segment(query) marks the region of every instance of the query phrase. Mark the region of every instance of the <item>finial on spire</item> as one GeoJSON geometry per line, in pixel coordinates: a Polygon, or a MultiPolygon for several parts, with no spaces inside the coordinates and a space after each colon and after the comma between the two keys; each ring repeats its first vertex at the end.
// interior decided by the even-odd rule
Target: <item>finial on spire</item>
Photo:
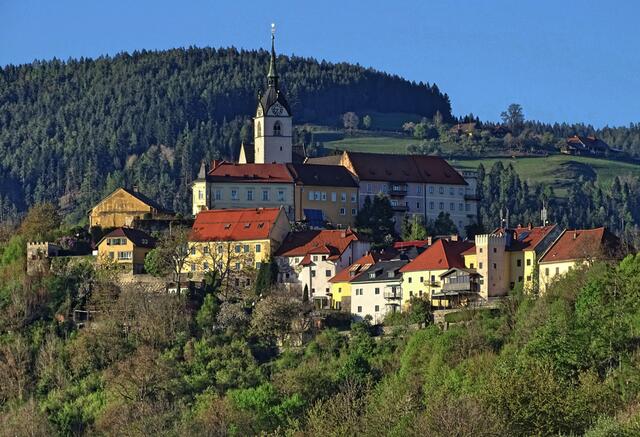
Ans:
{"type": "Polygon", "coordinates": [[[276,65],[275,42],[275,23],[271,23],[271,42],[272,44],[271,49],[271,53],[269,69],[268,76],[268,86],[277,88],[277,81],[278,77],[276,69],[276,65]]]}

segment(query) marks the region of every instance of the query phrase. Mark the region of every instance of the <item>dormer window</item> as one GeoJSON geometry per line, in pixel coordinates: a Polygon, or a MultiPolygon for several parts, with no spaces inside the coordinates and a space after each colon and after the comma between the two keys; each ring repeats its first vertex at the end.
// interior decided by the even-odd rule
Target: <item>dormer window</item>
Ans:
{"type": "Polygon", "coordinates": [[[281,136],[281,125],[279,121],[276,121],[274,124],[273,131],[273,135],[276,136],[281,136]]]}

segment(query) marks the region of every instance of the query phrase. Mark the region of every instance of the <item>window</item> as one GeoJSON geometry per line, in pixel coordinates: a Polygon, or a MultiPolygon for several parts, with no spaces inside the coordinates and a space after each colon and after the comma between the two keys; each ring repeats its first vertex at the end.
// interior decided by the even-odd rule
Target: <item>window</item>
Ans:
{"type": "Polygon", "coordinates": [[[206,254],[204,255],[209,254],[209,246],[204,246],[203,249],[203,253],[206,254]]]}
{"type": "Polygon", "coordinates": [[[497,253],[497,248],[494,247],[493,249],[493,253],[497,253]]]}
{"type": "Polygon", "coordinates": [[[217,251],[218,253],[222,253],[223,251],[223,245],[218,245],[217,247],[217,251]]]}
{"type": "Polygon", "coordinates": [[[262,201],[269,201],[269,191],[267,190],[263,190],[262,193],[262,201]]]}
{"type": "Polygon", "coordinates": [[[408,283],[412,283],[412,277],[409,276],[408,279],[408,283]]]}
{"type": "Polygon", "coordinates": [[[450,209],[451,211],[455,211],[455,205],[452,201],[450,204],[450,209]]]}
{"type": "Polygon", "coordinates": [[[494,270],[497,269],[497,264],[495,263],[493,263],[493,266],[494,270]]]}
{"type": "Polygon", "coordinates": [[[316,200],[316,201],[320,200],[320,192],[316,192],[318,191],[314,192],[314,200],[316,200]]]}
{"type": "Polygon", "coordinates": [[[216,189],[215,192],[215,200],[219,201],[222,200],[222,193],[220,189],[216,189]]]}
{"type": "Polygon", "coordinates": [[[522,276],[518,276],[518,282],[522,282],[523,278],[522,276]]]}
{"type": "Polygon", "coordinates": [[[374,309],[375,307],[375,312],[379,312],[379,305],[375,305],[375,306],[374,309]]]}
{"type": "Polygon", "coordinates": [[[479,249],[479,253],[483,253],[483,249],[481,246],[479,249]]]}
{"type": "Polygon", "coordinates": [[[521,267],[522,264],[522,260],[521,259],[517,259],[517,267],[521,267]]]}
{"type": "Polygon", "coordinates": [[[559,273],[559,267],[556,267],[555,272],[556,275],[559,275],[560,271],[559,273]]]}
{"type": "Polygon", "coordinates": [[[318,261],[318,256],[316,255],[314,255],[312,259],[313,259],[314,262],[318,261]]]}
{"type": "Polygon", "coordinates": [[[231,192],[231,199],[235,201],[239,200],[238,195],[238,190],[236,189],[232,189],[231,192]]]}
{"type": "Polygon", "coordinates": [[[119,252],[118,253],[118,260],[131,260],[132,258],[132,252],[130,251],[121,251],[119,252]]]}
{"type": "Polygon", "coordinates": [[[367,193],[371,193],[371,185],[369,182],[367,185],[367,193]]]}
{"type": "Polygon", "coordinates": [[[429,203],[429,207],[432,211],[434,208],[434,203],[435,202],[431,201],[429,203]]]}
{"type": "Polygon", "coordinates": [[[354,193],[352,193],[351,196],[351,202],[354,203],[357,201],[357,195],[354,193]]]}
{"type": "Polygon", "coordinates": [[[529,266],[531,265],[531,259],[527,259],[526,261],[526,265],[529,266]]]}
{"type": "Polygon", "coordinates": [[[235,253],[240,253],[241,251],[241,247],[240,245],[236,245],[235,248],[235,253]]]}
{"type": "Polygon", "coordinates": [[[308,200],[312,201],[313,199],[314,201],[314,193],[313,191],[309,191],[308,194],[308,200]]]}
{"type": "Polygon", "coordinates": [[[459,195],[463,195],[464,193],[464,192],[463,188],[459,188],[459,195]]]}
{"type": "Polygon", "coordinates": [[[380,294],[380,290],[379,287],[376,287],[374,291],[374,294],[378,295],[380,294]]]}
{"type": "Polygon", "coordinates": [[[193,245],[190,249],[190,254],[192,255],[196,255],[196,247],[194,246],[193,245]]]}
{"type": "Polygon", "coordinates": [[[429,186],[429,193],[432,194],[434,193],[434,188],[433,186],[429,186]]]}
{"type": "Polygon", "coordinates": [[[472,206],[468,203],[466,204],[465,205],[465,211],[468,212],[470,211],[470,206],[472,206]]]}
{"type": "Polygon", "coordinates": [[[283,190],[278,190],[277,195],[277,200],[280,201],[284,201],[285,199],[285,194],[283,190]]]}
{"type": "Polygon", "coordinates": [[[255,251],[256,253],[260,253],[261,251],[261,244],[256,244],[255,247],[255,251]]]}
{"type": "Polygon", "coordinates": [[[440,186],[439,188],[439,192],[440,194],[444,194],[444,187],[440,186]]]}
{"type": "Polygon", "coordinates": [[[527,281],[531,281],[531,275],[528,275],[526,278],[527,281]]]}
{"type": "Polygon", "coordinates": [[[357,312],[360,313],[362,313],[362,306],[358,306],[357,308],[357,312]]]}
{"type": "Polygon", "coordinates": [[[235,267],[236,271],[240,271],[241,269],[241,264],[240,262],[236,262],[235,265],[235,267]]]}
{"type": "Polygon", "coordinates": [[[316,272],[315,270],[311,270],[311,277],[314,278],[316,277],[316,272]]]}
{"type": "Polygon", "coordinates": [[[273,135],[276,136],[281,136],[281,125],[279,121],[277,121],[274,123],[273,130],[273,135]]]}
{"type": "Polygon", "coordinates": [[[479,262],[479,269],[482,269],[483,267],[483,263],[481,262],[479,262]]]}
{"type": "Polygon", "coordinates": [[[431,283],[435,283],[435,275],[431,275],[431,283]]]}
{"type": "Polygon", "coordinates": [[[203,269],[204,271],[208,271],[209,270],[209,266],[208,262],[204,262],[203,265],[203,269]]]}
{"type": "Polygon", "coordinates": [[[256,130],[257,132],[257,136],[260,137],[262,136],[262,129],[261,124],[259,121],[257,124],[256,130]]]}
{"type": "Polygon", "coordinates": [[[421,194],[421,188],[423,187],[419,186],[416,189],[416,194],[419,195],[421,194]]]}
{"type": "Polygon", "coordinates": [[[336,192],[332,192],[331,195],[331,200],[332,202],[336,202],[337,200],[337,194],[336,192]]]}
{"type": "Polygon", "coordinates": [[[244,245],[243,249],[244,253],[248,253],[249,251],[249,245],[244,245]]]}
{"type": "Polygon", "coordinates": [[[464,209],[464,205],[461,203],[459,203],[459,211],[463,211],[464,209]]]}
{"type": "Polygon", "coordinates": [[[328,258],[327,257],[326,255],[322,255],[321,259],[324,261],[328,258]]]}
{"type": "Polygon", "coordinates": [[[113,246],[118,245],[126,245],[126,239],[124,238],[112,238],[107,240],[107,245],[113,246]]]}
{"type": "Polygon", "coordinates": [[[340,215],[344,215],[342,216],[346,215],[346,211],[345,208],[340,208],[340,215]]]}
{"type": "Polygon", "coordinates": [[[357,210],[356,208],[352,208],[351,211],[352,216],[356,216],[357,214],[357,210]]]}
{"type": "Polygon", "coordinates": [[[322,201],[326,201],[327,199],[327,194],[326,192],[322,192],[322,201]]]}
{"type": "Polygon", "coordinates": [[[341,193],[341,200],[342,202],[346,202],[347,198],[347,197],[346,193],[342,192],[344,193],[341,193]]]}
{"type": "Polygon", "coordinates": [[[198,199],[201,200],[203,199],[203,192],[202,190],[198,190],[198,199]]]}
{"type": "Polygon", "coordinates": [[[440,202],[439,204],[439,208],[440,210],[444,210],[444,202],[440,202]]]}
{"type": "Polygon", "coordinates": [[[453,187],[450,187],[449,192],[449,194],[453,196],[455,193],[455,191],[453,187]]]}
{"type": "Polygon", "coordinates": [[[196,265],[195,263],[191,263],[190,266],[190,270],[193,272],[197,271],[196,270],[196,265]]]}
{"type": "Polygon", "coordinates": [[[420,202],[416,202],[416,208],[419,209],[420,207],[420,202]]]}
{"type": "Polygon", "coordinates": [[[470,263],[470,268],[473,269],[474,269],[474,263],[470,263]]]}
{"type": "Polygon", "coordinates": [[[247,200],[249,201],[253,201],[254,198],[253,194],[253,190],[249,189],[248,191],[247,189],[247,200]]]}
{"type": "Polygon", "coordinates": [[[421,276],[420,279],[420,283],[423,283],[424,281],[424,277],[421,276]]]}
{"type": "Polygon", "coordinates": [[[332,276],[331,271],[332,270],[326,270],[325,272],[325,276],[327,277],[331,277],[332,276]]]}

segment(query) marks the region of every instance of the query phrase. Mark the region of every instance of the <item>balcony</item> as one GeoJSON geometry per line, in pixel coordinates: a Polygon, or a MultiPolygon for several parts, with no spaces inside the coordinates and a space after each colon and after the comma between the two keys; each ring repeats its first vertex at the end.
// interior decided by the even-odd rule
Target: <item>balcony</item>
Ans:
{"type": "Polygon", "coordinates": [[[440,281],[436,281],[426,280],[425,282],[424,280],[424,285],[428,287],[432,287],[436,288],[441,286],[441,282],[440,281]]]}
{"type": "Polygon", "coordinates": [[[408,210],[408,206],[406,204],[396,203],[392,202],[391,205],[393,211],[396,212],[405,212],[408,210]]]}
{"type": "Polygon", "coordinates": [[[391,290],[385,290],[383,293],[384,298],[388,300],[401,300],[402,298],[402,291],[400,290],[393,291],[391,290]]]}
{"type": "Polygon", "coordinates": [[[400,184],[394,183],[388,185],[388,194],[391,196],[406,196],[408,192],[408,188],[407,184],[400,184]]]}

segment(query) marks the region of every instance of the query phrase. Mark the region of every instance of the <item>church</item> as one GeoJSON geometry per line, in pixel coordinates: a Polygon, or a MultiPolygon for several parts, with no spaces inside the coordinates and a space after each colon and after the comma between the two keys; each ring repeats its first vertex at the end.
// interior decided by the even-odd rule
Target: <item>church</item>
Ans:
{"type": "Polygon", "coordinates": [[[440,157],[409,155],[384,155],[346,151],[339,155],[299,160],[293,144],[293,113],[280,85],[276,62],[275,35],[272,28],[270,57],[265,91],[259,93],[253,124],[253,144],[242,144],[237,162],[217,161],[202,164],[196,180],[192,183],[192,212],[195,217],[201,211],[215,209],[262,208],[282,207],[291,222],[305,222],[312,227],[321,228],[326,226],[344,228],[354,225],[359,209],[363,207],[366,198],[381,194],[389,197],[398,229],[405,215],[419,215],[426,220],[433,220],[442,212],[448,213],[462,233],[465,226],[475,222],[477,217],[477,200],[475,178],[459,172],[440,157]]]}

